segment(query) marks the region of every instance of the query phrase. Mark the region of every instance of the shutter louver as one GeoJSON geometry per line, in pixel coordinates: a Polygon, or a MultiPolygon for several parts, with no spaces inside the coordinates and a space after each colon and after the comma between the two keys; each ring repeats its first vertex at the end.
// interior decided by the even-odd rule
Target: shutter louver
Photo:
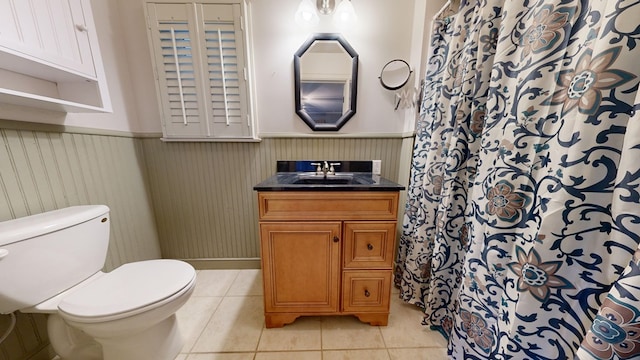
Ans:
{"type": "Polygon", "coordinates": [[[164,69],[163,73],[166,83],[166,88],[168,95],[168,107],[170,115],[170,121],[173,123],[182,123],[185,125],[199,121],[199,114],[196,83],[193,59],[191,51],[191,39],[187,22],[179,22],[159,21],[159,37],[161,44],[162,64],[164,69]]]}

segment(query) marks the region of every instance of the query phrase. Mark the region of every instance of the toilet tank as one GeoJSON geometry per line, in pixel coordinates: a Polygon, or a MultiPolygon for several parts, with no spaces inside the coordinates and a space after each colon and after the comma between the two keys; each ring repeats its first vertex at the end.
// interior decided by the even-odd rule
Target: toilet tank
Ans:
{"type": "Polygon", "coordinates": [[[102,269],[104,265],[108,249],[110,224],[108,207],[103,205],[71,206],[70,207],[7,221],[0,222],[0,314],[4,314],[36,305],[81,282],[102,269]]]}

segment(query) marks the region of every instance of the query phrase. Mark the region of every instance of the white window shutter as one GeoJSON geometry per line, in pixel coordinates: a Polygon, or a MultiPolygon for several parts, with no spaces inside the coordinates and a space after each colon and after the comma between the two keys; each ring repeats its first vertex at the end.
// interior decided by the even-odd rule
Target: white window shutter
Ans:
{"type": "Polygon", "coordinates": [[[246,137],[251,135],[250,125],[247,120],[247,85],[244,75],[245,59],[243,35],[241,25],[241,10],[239,4],[206,4],[201,7],[203,23],[203,34],[205,55],[206,79],[208,91],[210,110],[209,116],[212,123],[213,132],[220,137],[246,137]]]}
{"type": "Polygon", "coordinates": [[[230,4],[195,4],[155,3],[149,2],[147,6],[150,37],[156,62],[158,93],[163,113],[163,130],[166,139],[254,139],[249,116],[248,86],[245,74],[246,61],[243,29],[241,25],[242,9],[240,3],[230,4]]]}

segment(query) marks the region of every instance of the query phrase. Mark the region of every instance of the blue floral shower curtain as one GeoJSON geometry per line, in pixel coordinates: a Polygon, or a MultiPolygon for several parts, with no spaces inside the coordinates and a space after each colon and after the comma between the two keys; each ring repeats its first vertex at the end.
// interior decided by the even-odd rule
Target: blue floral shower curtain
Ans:
{"type": "Polygon", "coordinates": [[[425,309],[425,323],[441,331],[449,340],[449,355],[456,359],[513,359],[640,358],[640,188],[640,92],[640,0],[512,0],[462,0],[458,13],[434,22],[415,146],[395,279],[402,298],[425,309]]]}

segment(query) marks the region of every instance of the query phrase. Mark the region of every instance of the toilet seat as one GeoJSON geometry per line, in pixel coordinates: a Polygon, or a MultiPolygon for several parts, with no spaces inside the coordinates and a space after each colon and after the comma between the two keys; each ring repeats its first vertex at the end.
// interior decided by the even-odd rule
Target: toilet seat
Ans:
{"type": "Polygon", "coordinates": [[[158,307],[191,290],[195,281],[195,271],[192,266],[184,262],[175,260],[150,260],[124,264],[111,272],[107,273],[84,287],[70,294],[62,300],[58,306],[59,311],[63,317],[76,322],[88,323],[103,322],[125,318],[158,307]]]}

